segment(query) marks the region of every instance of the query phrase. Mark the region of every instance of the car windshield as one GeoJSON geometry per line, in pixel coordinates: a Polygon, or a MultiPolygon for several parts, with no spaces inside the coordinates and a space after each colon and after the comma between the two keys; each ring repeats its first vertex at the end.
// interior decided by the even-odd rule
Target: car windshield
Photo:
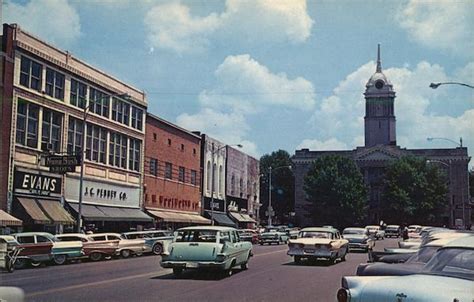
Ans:
{"type": "Polygon", "coordinates": [[[424,267],[421,273],[426,274],[439,275],[466,279],[474,281],[474,249],[460,248],[446,248],[438,251],[433,257],[424,267]]]}
{"type": "Polygon", "coordinates": [[[345,229],[343,232],[344,235],[353,234],[363,235],[367,232],[366,231],[365,229],[345,229]]]}
{"type": "Polygon", "coordinates": [[[216,237],[217,231],[213,230],[185,230],[181,231],[177,231],[174,241],[177,242],[216,242],[216,237]]]}
{"type": "Polygon", "coordinates": [[[308,231],[304,231],[299,233],[299,237],[302,238],[317,238],[332,239],[332,233],[328,232],[324,232],[308,231]]]}
{"type": "Polygon", "coordinates": [[[276,232],[279,230],[277,229],[265,229],[265,232],[270,232],[271,233],[276,232]]]}
{"type": "Polygon", "coordinates": [[[417,252],[417,253],[409,258],[405,263],[414,263],[412,262],[426,263],[431,259],[434,254],[439,248],[440,247],[432,246],[427,246],[422,248],[417,252]]]}

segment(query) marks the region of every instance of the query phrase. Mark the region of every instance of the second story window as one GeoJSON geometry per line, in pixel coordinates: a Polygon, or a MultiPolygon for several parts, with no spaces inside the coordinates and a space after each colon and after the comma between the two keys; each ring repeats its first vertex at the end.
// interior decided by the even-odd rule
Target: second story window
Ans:
{"type": "Polygon", "coordinates": [[[168,162],[166,162],[165,167],[165,178],[170,179],[172,179],[172,164],[168,162]]]}
{"type": "Polygon", "coordinates": [[[109,116],[109,96],[106,94],[98,90],[91,87],[89,93],[89,104],[91,112],[108,118],[109,116]]]}
{"type": "Polygon", "coordinates": [[[64,98],[64,88],[65,78],[63,74],[47,67],[46,72],[46,94],[57,99],[63,100],[64,98]]]}
{"type": "Polygon", "coordinates": [[[38,130],[39,110],[39,106],[31,103],[28,103],[22,100],[18,100],[17,118],[16,143],[30,147],[34,148],[38,148],[38,130]]]}
{"type": "Polygon", "coordinates": [[[82,148],[83,140],[83,122],[80,120],[71,117],[69,118],[68,131],[68,135],[67,152],[70,154],[80,154],[82,148]]]}
{"type": "Polygon", "coordinates": [[[87,86],[84,84],[74,79],[71,79],[70,103],[75,106],[82,108],[85,108],[86,102],[87,86]]]}
{"type": "Polygon", "coordinates": [[[141,130],[143,129],[143,111],[135,107],[132,107],[132,113],[131,122],[131,126],[136,129],[141,130]]]}
{"type": "Polygon", "coordinates": [[[109,154],[109,165],[110,165],[122,168],[126,168],[127,146],[127,136],[118,133],[112,132],[110,133],[109,154]]]}
{"type": "Polygon", "coordinates": [[[41,149],[44,151],[53,151],[57,153],[60,153],[61,139],[62,116],[61,114],[47,109],[43,109],[42,126],[42,140],[41,149]]]}
{"type": "Polygon", "coordinates": [[[96,162],[102,163],[106,164],[106,149],[107,131],[100,127],[95,125],[87,124],[86,149],[86,159],[96,162]]]}
{"type": "Polygon", "coordinates": [[[158,163],[157,159],[153,158],[151,158],[150,161],[150,174],[156,176],[158,175],[158,163]]]}
{"type": "Polygon", "coordinates": [[[140,153],[141,141],[134,139],[130,139],[129,154],[129,169],[132,170],[136,171],[140,171],[140,153]]]}
{"type": "Polygon", "coordinates": [[[185,168],[181,166],[179,168],[179,179],[177,179],[181,182],[185,182],[185,168]]]}
{"type": "Polygon", "coordinates": [[[128,103],[124,102],[117,98],[113,98],[112,105],[112,118],[113,120],[126,125],[129,125],[130,105],[128,103]]]}
{"type": "Polygon", "coordinates": [[[197,171],[195,170],[191,170],[191,184],[196,185],[197,183],[197,171]]]}
{"type": "Polygon", "coordinates": [[[39,91],[41,91],[42,67],[42,65],[26,57],[22,56],[21,58],[20,75],[20,85],[39,91]]]}

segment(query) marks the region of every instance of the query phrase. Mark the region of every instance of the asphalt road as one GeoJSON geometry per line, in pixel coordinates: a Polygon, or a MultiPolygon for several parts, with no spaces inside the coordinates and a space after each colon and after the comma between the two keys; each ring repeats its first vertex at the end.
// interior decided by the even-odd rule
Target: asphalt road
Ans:
{"type": "MultiPolygon", "coordinates": [[[[75,264],[18,270],[12,274],[0,273],[0,286],[17,286],[24,290],[27,301],[208,301],[336,301],[335,294],[340,285],[341,276],[353,275],[358,264],[367,261],[367,253],[350,253],[347,257],[347,261],[329,265],[325,263],[303,263],[299,265],[294,264],[293,259],[286,255],[287,246],[282,245],[264,246],[254,245],[254,256],[250,261],[248,270],[235,269],[231,277],[223,278],[210,274],[185,273],[179,278],[174,277],[170,269],[163,269],[159,266],[160,256],[146,256],[97,262],[86,262],[75,264]]],[[[396,239],[386,239],[376,243],[376,250],[389,246],[396,246],[396,239]]]]}

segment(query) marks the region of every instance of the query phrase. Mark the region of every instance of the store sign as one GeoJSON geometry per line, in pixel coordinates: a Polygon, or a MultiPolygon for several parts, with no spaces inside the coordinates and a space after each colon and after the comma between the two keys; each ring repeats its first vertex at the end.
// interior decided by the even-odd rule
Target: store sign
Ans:
{"type": "MultiPolygon", "coordinates": [[[[124,185],[117,185],[104,182],[85,180],[84,179],[83,184],[82,201],[91,203],[115,206],[122,206],[139,207],[140,191],[138,187],[132,187],[124,185]]],[[[65,196],[68,201],[79,201],[79,186],[80,182],[78,178],[66,177],[65,196]]]]}
{"type": "Polygon", "coordinates": [[[221,211],[222,213],[225,209],[224,208],[224,201],[222,200],[215,199],[211,202],[211,199],[206,197],[204,201],[204,206],[205,210],[211,210],[211,203],[212,205],[213,206],[212,210],[217,211],[221,211]]]}
{"type": "Polygon", "coordinates": [[[52,194],[61,194],[62,178],[31,172],[20,171],[16,170],[14,177],[14,188],[15,192],[35,195],[48,196],[52,194]]]}
{"type": "Polygon", "coordinates": [[[53,155],[49,155],[45,157],[45,166],[50,167],[50,172],[63,174],[69,172],[75,172],[75,168],[81,164],[81,159],[80,155],[65,155],[59,156],[53,155]]]}

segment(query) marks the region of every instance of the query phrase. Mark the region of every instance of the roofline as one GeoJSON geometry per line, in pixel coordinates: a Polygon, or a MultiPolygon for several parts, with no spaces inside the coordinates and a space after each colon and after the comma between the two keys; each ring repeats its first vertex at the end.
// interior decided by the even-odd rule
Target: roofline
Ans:
{"type": "Polygon", "coordinates": [[[200,140],[201,140],[201,136],[198,135],[190,131],[175,124],[168,121],[153,114],[148,111],[147,112],[147,118],[149,115],[149,117],[169,126],[187,134],[191,136],[200,140]]]}

